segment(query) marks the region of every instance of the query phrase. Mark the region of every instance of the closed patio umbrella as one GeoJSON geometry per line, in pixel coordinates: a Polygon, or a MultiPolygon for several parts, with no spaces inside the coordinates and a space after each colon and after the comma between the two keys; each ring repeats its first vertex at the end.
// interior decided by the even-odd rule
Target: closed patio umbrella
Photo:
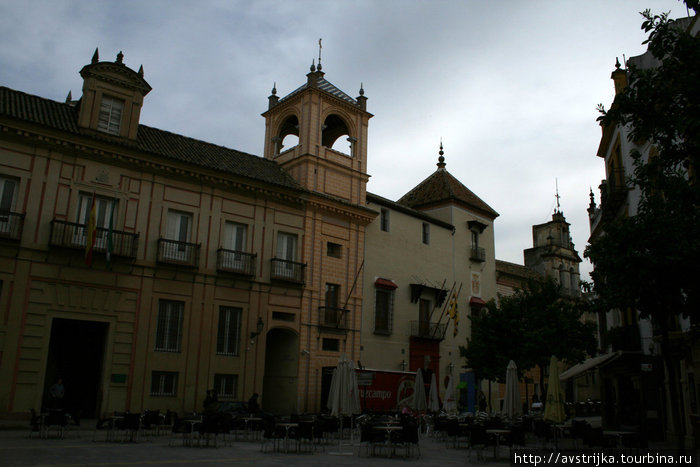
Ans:
{"type": "Polygon", "coordinates": [[[343,416],[361,413],[361,409],[356,374],[353,362],[347,359],[346,355],[343,354],[333,372],[329,394],[328,403],[328,407],[331,411],[331,415],[340,417],[339,453],[342,454],[342,444],[343,416]]]}
{"type": "Polygon", "coordinates": [[[416,370],[416,375],[414,385],[414,392],[412,408],[417,412],[422,412],[426,411],[427,407],[426,396],[423,377],[421,369],[420,368],[416,370]]]}
{"type": "Polygon", "coordinates": [[[450,375],[448,378],[448,383],[445,391],[444,398],[443,408],[447,413],[452,413],[457,411],[457,406],[454,383],[452,376],[450,375]]]}
{"type": "Polygon", "coordinates": [[[519,384],[517,370],[517,366],[512,359],[508,364],[506,372],[505,394],[502,414],[510,418],[516,417],[521,414],[521,406],[519,384]]]}
{"type": "Polygon", "coordinates": [[[548,384],[546,396],[545,408],[543,416],[543,420],[549,420],[555,423],[560,423],[565,420],[564,397],[563,399],[559,376],[559,369],[558,362],[555,356],[552,356],[550,360],[548,384]]]}
{"type": "Polygon", "coordinates": [[[431,381],[428,400],[428,409],[432,412],[438,412],[440,409],[440,407],[437,382],[435,373],[432,373],[431,381]]]}

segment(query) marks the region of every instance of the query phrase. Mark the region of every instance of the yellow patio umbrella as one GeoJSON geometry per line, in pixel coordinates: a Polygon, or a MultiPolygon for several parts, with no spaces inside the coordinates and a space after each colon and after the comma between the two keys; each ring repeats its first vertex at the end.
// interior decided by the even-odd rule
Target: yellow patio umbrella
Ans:
{"type": "Polygon", "coordinates": [[[547,390],[544,414],[542,419],[551,421],[555,423],[562,423],[566,418],[564,406],[564,398],[562,394],[559,376],[559,365],[556,358],[553,354],[550,360],[548,385],[547,390]]]}

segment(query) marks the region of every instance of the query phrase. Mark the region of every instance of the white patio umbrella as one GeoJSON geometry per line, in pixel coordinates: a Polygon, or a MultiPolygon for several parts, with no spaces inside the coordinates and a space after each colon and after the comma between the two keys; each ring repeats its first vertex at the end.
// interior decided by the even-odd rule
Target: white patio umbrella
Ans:
{"type": "MultiPolygon", "coordinates": [[[[361,413],[361,409],[356,374],[353,362],[347,359],[344,353],[340,359],[337,366],[333,371],[327,406],[331,411],[331,415],[339,417],[340,421],[339,450],[342,455],[342,444],[343,416],[361,413]]],[[[352,442],[352,431],[351,433],[351,444],[352,442]]]]}
{"type": "Polygon", "coordinates": [[[559,366],[556,358],[553,354],[550,360],[548,384],[546,396],[545,410],[543,416],[544,420],[549,420],[555,423],[562,423],[565,419],[564,398],[562,395],[559,374],[559,366]]]}
{"type": "Polygon", "coordinates": [[[516,363],[512,360],[508,364],[506,372],[505,394],[502,414],[510,418],[516,417],[521,414],[521,406],[519,384],[516,363]]]}
{"type": "Polygon", "coordinates": [[[440,407],[437,382],[435,373],[433,372],[432,374],[430,387],[428,401],[428,409],[432,412],[438,412],[440,409],[440,407]]]}
{"type": "Polygon", "coordinates": [[[419,412],[425,412],[427,408],[426,395],[425,391],[424,382],[421,369],[420,368],[416,370],[416,375],[414,385],[414,389],[413,402],[412,407],[414,411],[419,412]]]}
{"type": "Polygon", "coordinates": [[[452,413],[457,411],[457,404],[456,400],[454,384],[451,374],[448,378],[448,382],[444,396],[443,408],[447,413],[452,413]]]}

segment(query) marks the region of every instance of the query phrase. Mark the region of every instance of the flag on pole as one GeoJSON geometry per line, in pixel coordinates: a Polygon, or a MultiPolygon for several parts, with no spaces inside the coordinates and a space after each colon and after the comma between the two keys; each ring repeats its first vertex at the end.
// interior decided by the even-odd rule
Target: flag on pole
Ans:
{"type": "Polygon", "coordinates": [[[88,215],[88,220],[86,228],[85,259],[86,265],[90,266],[92,265],[94,245],[96,238],[96,198],[94,192],[93,194],[88,215]]]}
{"type": "Polygon", "coordinates": [[[453,318],[454,322],[453,337],[457,336],[458,332],[459,314],[457,301],[455,299],[453,310],[453,318]]]}
{"type": "Polygon", "coordinates": [[[109,225],[106,240],[106,265],[108,269],[111,267],[111,258],[113,250],[113,222],[115,202],[111,202],[111,209],[110,214],[109,225]]]}

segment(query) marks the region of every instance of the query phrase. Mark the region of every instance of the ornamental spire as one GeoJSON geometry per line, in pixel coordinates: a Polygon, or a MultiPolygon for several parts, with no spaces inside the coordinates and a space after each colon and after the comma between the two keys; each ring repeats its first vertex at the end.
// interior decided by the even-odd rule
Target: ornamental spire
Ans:
{"type": "Polygon", "coordinates": [[[442,139],[440,141],[440,146],[438,162],[437,164],[438,170],[444,170],[446,166],[444,155],[442,139]]]}

